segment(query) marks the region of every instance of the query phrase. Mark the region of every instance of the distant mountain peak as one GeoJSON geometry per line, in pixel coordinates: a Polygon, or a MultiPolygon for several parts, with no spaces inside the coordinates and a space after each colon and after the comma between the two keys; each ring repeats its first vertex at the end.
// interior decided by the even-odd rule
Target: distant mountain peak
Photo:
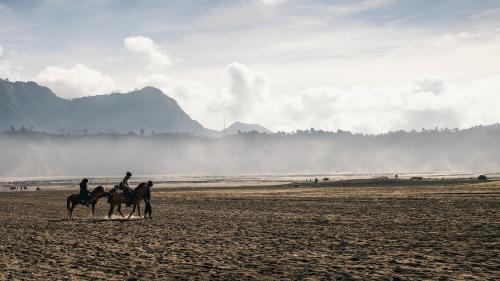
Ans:
{"type": "Polygon", "coordinates": [[[18,127],[23,126],[51,132],[57,131],[88,132],[92,133],[113,131],[118,132],[127,132],[132,131],[137,132],[141,129],[151,132],[160,133],[190,133],[198,135],[206,135],[208,131],[199,123],[188,116],[180,107],[176,101],[157,88],[147,87],[127,93],[116,93],[84,97],[72,99],[64,99],[56,95],[48,88],[39,85],[33,82],[12,82],[5,80],[0,80],[0,130],[6,130],[12,126],[18,127]]]}
{"type": "Polygon", "coordinates": [[[228,134],[237,134],[238,132],[242,132],[242,133],[254,131],[261,133],[271,133],[273,132],[266,128],[261,125],[257,124],[244,123],[244,122],[237,121],[233,123],[230,126],[225,129],[225,133],[228,134]]]}

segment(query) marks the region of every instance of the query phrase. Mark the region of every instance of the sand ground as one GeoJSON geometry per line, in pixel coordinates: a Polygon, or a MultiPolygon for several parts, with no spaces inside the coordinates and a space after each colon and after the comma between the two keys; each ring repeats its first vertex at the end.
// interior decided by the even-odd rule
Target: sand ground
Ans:
{"type": "Polygon", "coordinates": [[[153,192],[154,216],[152,220],[137,219],[127,220],[104,218],[108,207],[104,199],[97,206],[98,219],[90,219],[90,210],[82,206],[76,207],[74,221],[68,221],[64,202],[71,191],[6,192],[0,193],[0,280],[104,280],[243,279],[374,280],[500,280],[500,182],[480,183],[423,186],[331,187],[290,186],[256,187],[240,187],[158,188],[153,192]]]}

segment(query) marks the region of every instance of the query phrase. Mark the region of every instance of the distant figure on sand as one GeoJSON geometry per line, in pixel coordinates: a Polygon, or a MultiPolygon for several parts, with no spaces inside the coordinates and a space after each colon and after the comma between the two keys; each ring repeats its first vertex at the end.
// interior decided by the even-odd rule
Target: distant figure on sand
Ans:
{"type": "Polygon", "coordinates": [[[80,198],[82,202],[83,203],[88,207],[90,206],[90,202],[91,198],[90,193],[87,188],[88,179],[86,178],[85,178],[81,181],[80,186],[80,198]]]}
{"type": "Polygon", "coordinates": [[[398,174],[395,174],[395,179],[398,179],[399,178],[398,174]]]}
{"type": "Polygon", "coordinates": [[[317,177],[316,179],[315,177],[314,184],[317,185],[319,181],[317,177]]]}

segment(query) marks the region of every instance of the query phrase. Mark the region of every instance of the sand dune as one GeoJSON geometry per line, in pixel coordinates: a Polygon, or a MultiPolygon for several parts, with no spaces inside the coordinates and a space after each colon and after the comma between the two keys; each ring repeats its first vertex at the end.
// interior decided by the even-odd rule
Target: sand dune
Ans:
{"type": "Polygon", "coordinates": [[[106,219],[107,205],[103,199],[97,206],[97,219],[90,219],[90,209],[79,205],[74,214],[75,220],[69,221],[66,216],[65,201],[68,191],[15,192],[0,193],[0,221],[2,232],[0,247],[0,280],[123,280],[135,278],[139,280],[172,279],[308,279],[313,280],[354,279],[410,280],[419,279],[442,280],[450,279],[495,280],[500,279],[500,242],[498,214],[500,210],[500,182],[466,183],[457,184],[377,187],[344,186],[330,187],[326,186],[314,187],[303,184],[296,186],[201,188],[158,188],[153,193],[154,219],[146,220],[134,217],[129,221],[116,217],[106,219]]]}

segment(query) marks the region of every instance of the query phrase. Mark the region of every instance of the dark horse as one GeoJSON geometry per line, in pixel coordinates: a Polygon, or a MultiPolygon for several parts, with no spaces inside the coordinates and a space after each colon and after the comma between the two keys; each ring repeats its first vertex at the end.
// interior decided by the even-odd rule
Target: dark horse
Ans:
{"type": "Polygon", "coordinates": [[[126,195],[122,193],[108,193],[108,203],[110,204],[110,208],[108,213],[108,217],[111,218],[113,212],[115,207],[119,207],[117,209],[122,217],[124,216],[121,212],[121,204],[126,204],[133,205],[133,210],[129,215],[127,219],[129,219],[136,209],[137,207],[138,214],[140,218],[141,216],[139,206],[141,200],[143,200],[146,190],[154,184],[150,181],[147,183],[141,183],[135,188],[130,196],[129,200],[126,195]]]}
{"type": "MultiPolygon", "coordinates": [[[[92,206],[92,217],[94,217],[95,210],[95,206],[100,198],[107,196],[108,192],[107,194],[102,186],[98,186],[92,191],[90,193],[91,200],[90,203],[92,206]]],[[[67,211],[68,209],[70,219],[72,219],[72,214],[73,210],[78,204],[85,205],[86,203],[81,199],[80,194],[73,194],[67,197],[67,211]]]]}

